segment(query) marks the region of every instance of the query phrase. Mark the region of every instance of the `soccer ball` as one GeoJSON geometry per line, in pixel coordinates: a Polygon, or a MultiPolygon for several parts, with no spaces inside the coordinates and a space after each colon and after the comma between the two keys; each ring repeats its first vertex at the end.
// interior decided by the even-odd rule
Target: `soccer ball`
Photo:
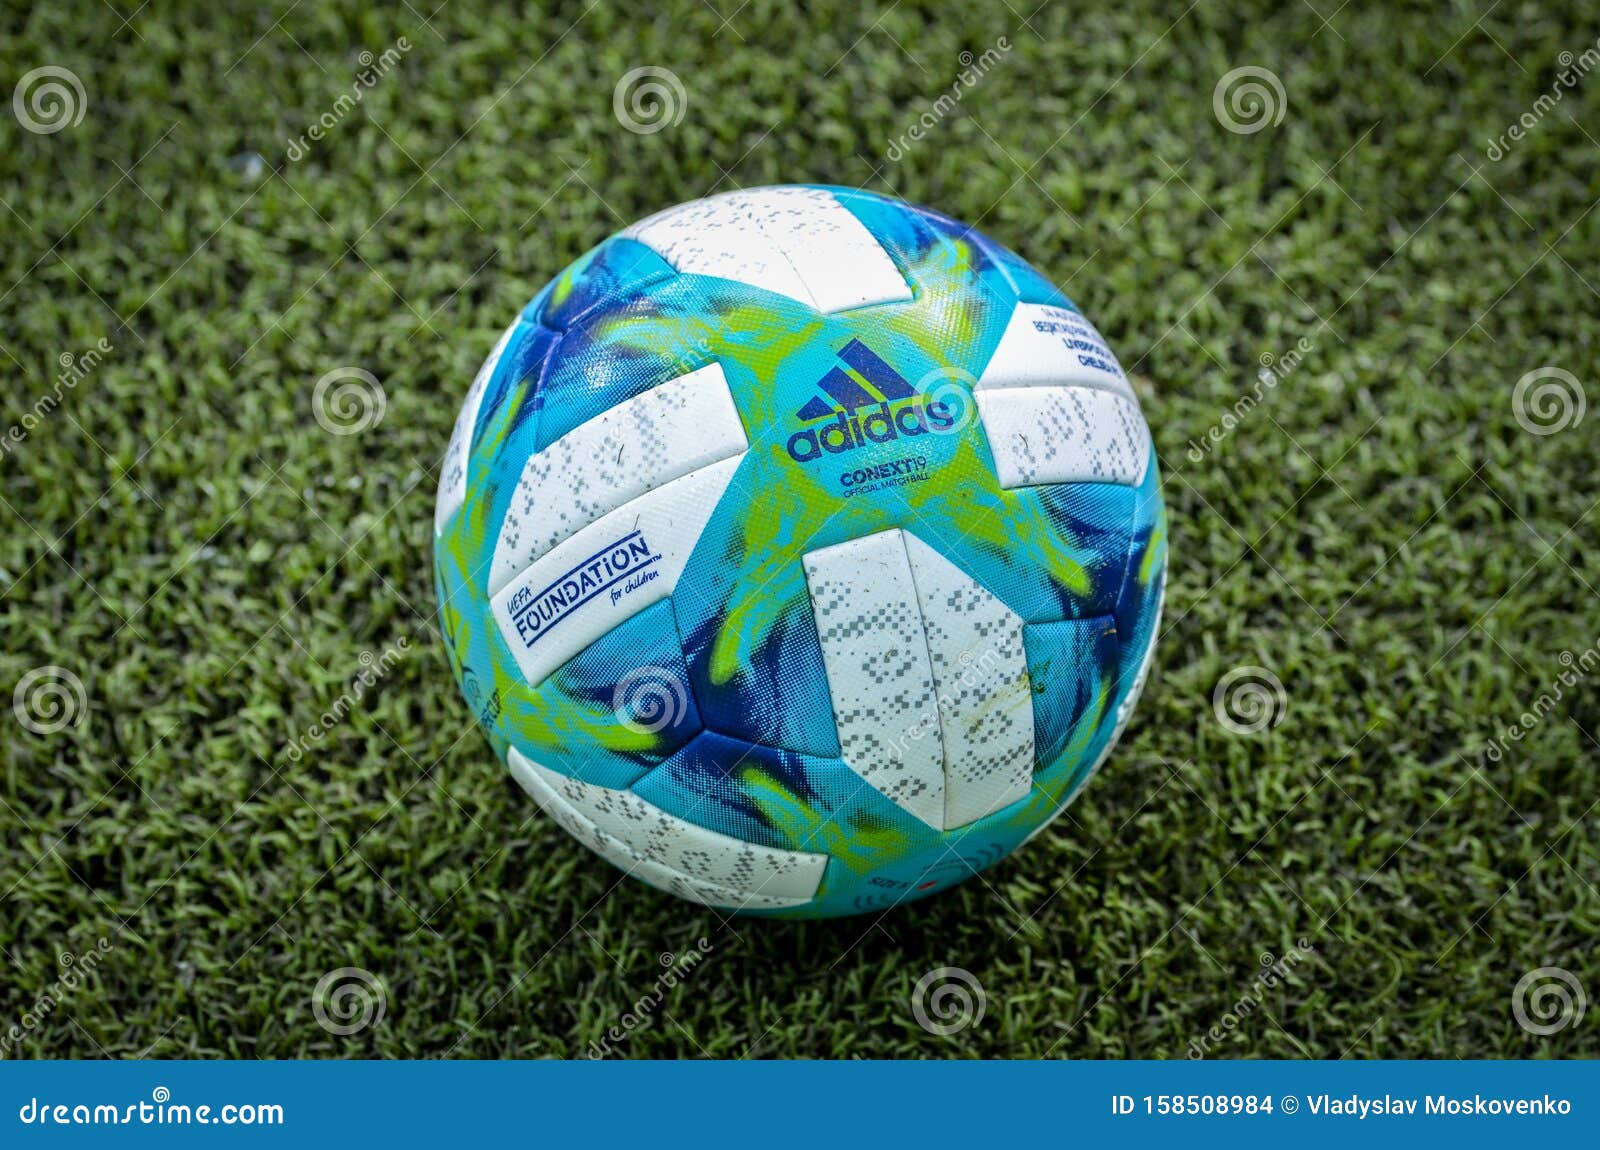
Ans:
{"type": "Polygon", "coordinates": [[[732,192],[667,209],[610,238],[559,274],[505,331],[470,387],[443,462],[435,522],[435,577],[445,643],[465,698],[515,779],[555,821],[592,850],[644,882],[711,907],[787,917],[820,917],[873,911],[941,890],[1001,859],[1059,815],[1112,749],[1150,667],[1165,578],[1165,520],[1152,441],[1127,376],[1093,325],[1035,269],[991,239],[938,213],[862,191],[793,185],[732,192]]]}

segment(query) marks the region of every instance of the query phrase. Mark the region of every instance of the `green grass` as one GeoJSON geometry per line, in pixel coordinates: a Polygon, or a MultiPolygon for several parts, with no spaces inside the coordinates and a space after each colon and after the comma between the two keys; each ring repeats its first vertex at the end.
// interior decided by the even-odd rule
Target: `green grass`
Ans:
{"type": "Polygon", "coordinates": [[[1212,1047],[1215,1056],[1600,1056],[1600,1010],[1546,1038],[1513,1021],[1513,987],[1528,970],[1558,965],[1600,997],[1595,683],[1572,688],[1496,763],[1484,745],[1559,684],[1560,656],[1600,642],[1595,416],[1548,437],[1525,432],[1512,408],[1517,380],[1541,366],[1570,370],[1597,403],[1600,74],[1586,74],[1496,163],[1484,153],[1600,32],[1580,4],[1414,5],[1260,4],[996,5],[674,2],[647,19],[566,2],[516,20],[484,4],[283,4],[222,19],[210,3],[6,6],[0,79],[51,63],[73,70],[88,97],[81,123],[41,136],[0,115],[2,429],[36,423],[0,456],[0,694],[50,664],[82,681],[84,704],[61,731],[37,735],[6,714],[0,773],[0,1037],[105,939],[106,953],[8,1052],[36,1056],[579,1055],[655,984],[663,951],[712,950],[615,1050],[628,1056],[1181,1056],[1244,999],[1249,1007],[1212,1047]],[[1137,375],[1165,467],[1173,556],[1159,669],[1120,749],[1079,803],[1041,840],[957,892],[882,917],[807,925],[730,921],[626,881],[575,846],[503,775],[456,693],[433,621],[430,515],[437,463],[468,380],[508,316],[571,259],[632,218],[715,189],[795,180],[885,189],[976,223],[1066,285],[1137,375]],[[682,121],[650,136],[624,132],[611,112],[616,79],[645,64],[672,68],[688,93],[682,121]],[[919,1028],[908,1001],[920,975],[946,965],[971,971],[988,998],[983,1020],[946,1039],[919,1028]],[[327,435],[311,416],[316,380],[345,365],[374,372],[388,399],[381,423],[353,437],[327,435]],[[1282,723],[1252,736],[1229,733],[1213,714],[1213,688],[1235,666],[1268,667],[1286,691],[1282,723]],[[1225,130],[1212,109],[1218,78],[1244,64],[1275,72],[1287,96],[1281,122],[1245,136],[1225,130]],[[386,1015],[356,1035],[332,1035],[312,1015],[318,978],[350,965],[382,979],[386,1015]],[[284,151],[352,83],[359,56],[405,36],[403,59],[296,164],[284,151]],[[1011,50],[898,164],[884,151],[1001,35],[1011,50]],[[1188,449],[1250,390],[1263,354],[1281,358],[1306,339],[1305,358],[1198,463],[1188,449]],[[298,762],[287,753],[377,654],[409,649],[298,762]],[[35,421],[63,356],[105,338],[113,350],[35,421]],[[1256,974],[1302,938],[1313,950],[1268,989],[1256,974]]]}

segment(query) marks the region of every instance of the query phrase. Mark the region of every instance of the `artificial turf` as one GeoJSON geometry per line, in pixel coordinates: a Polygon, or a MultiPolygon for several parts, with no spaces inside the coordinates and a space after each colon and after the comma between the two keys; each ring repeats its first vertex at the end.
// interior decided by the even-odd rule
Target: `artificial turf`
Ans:
{"type": "Polygon", "coordinates": [[[1600,333],[1600,76],[1583,64],[1600,34],[1584,4],[1012,4],[679,2],[640,6],[440,4],[139,4],[6,4],[0,73],[8,87],[44,64],[69,68],[83,86],[82,120],[45,135],[0,115],[0,367],[5,374],[0,491],[0,690],[47,666],[67,671],[68,715],[7,715],[0,762],[0,1039],[8,1056],[575,1056],[634,1011],[614,1056],[1600,1056],[1600,1008],[1540,1036],[1513,1018],[1514,988],[1528,971],[1555,966],[1600,996],[1595,677],[1561,683],[1599,639],[1594,415],[1541,435],[1518,380],[1549,366],[1571,402],[1594,388],[1600,333]],[[469,378],[509,316],[568,261],[636,217],[715,190],[780,182],[831,182],[888,191],[974,223],[1045,270],[1095,319],[1136,379],[1163,463],[1172,561],[1158,668],[1121,747],[1075,807],[1038,841],[955,892],[881,916],[806,925],[724,918],[619,877],[538,813],[494,760],[452,681],[434,621],[430,516],[439,460],[469,378]],[[344,366],[372,372],[386,397],[381,420],[355,435],[329,435],[312,416],[316,381],[344,366]],[[648,135],[625,131],[612,109],[618,78],[645,64],[670,69],[683,83],[682,119],[648,135]],[[945,1037],[919,1026],[911,1001],[919,977],[961,967],[984,987],[984,1017],[945,1037]],[[1278,724],[1244,735],[1218,723],[1213,690],[1238,666],[1266,668],[1284,687],[1278,724]],[[345,966],[371,972],[385,1011],[351,1035],[316,1020],[318,980],[345,966]],[[1213,102],[1219,79],[1245,65],[1272,71],[1284,95],[1257,132],[1231,132],[1213,102]],[[402,36],[410,47],[318,140],[292,145],[402,36]],[[704,956],[643,1012],[664,962],[703,941],[704,956]],[[992,64],[956,103],[935,104],[988,48],[992,64]],[[1530,711],[1526,737],[1486,749],[1530,711]],[[924,139],[890,148],[928,113],[924,139]],[[86,375],[61,386],[66,354],[86,375]],[[1282,378],[1256,386],[1268,355],[1282,378]]]}

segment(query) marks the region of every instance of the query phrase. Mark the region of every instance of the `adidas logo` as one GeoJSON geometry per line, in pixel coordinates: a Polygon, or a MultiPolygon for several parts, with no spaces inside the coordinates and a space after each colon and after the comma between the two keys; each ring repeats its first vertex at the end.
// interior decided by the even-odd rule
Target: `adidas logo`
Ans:
{"type": "Polygon", "coordinates": [[[816,383],[823,395],[814,396],[794,414],[800,421],[816,425],[796,432],[787,441],[788,454],[799,463],[810,463],[826,454],[837,454],[953,427],[956,414],[944,400],[926,400],[892,367],[858,339],[852,339],[837,353],[841,363],[833,367],[816,383]]]}

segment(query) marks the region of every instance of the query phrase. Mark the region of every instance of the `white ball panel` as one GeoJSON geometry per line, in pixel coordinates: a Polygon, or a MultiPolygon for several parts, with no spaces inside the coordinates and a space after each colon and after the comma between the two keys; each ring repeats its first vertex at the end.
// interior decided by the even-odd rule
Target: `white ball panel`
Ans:
{"type": "Polygon", "coordinates": [[[1032,695],[1023,640],[1023,621],[990,592],[908,531],[890,530],[807,553],[804,563],[843,759],[868,784],[928,825],[945,831],[963,826],[1028,795],[1035,763],[1032,695]]]}
{"type": "Polygon", "coordinates": [[[1000,484],[1004,488],[1079,482],[1104,482],[1135,486],[1142,482],[1150,457],[1150,434],[1136,402],[1113,392],[1078,386],[1066,387],[1034,387],[975,391],[981,422],[989,442],[1000,484]]]}
{"type": "Polygon", "coordinates": [[[944,830],[963,826],[1025,797],[1031,789],[1035,760],[1032,690],[1023,637],[1023,620],[984,587],[913,534],[902,532],[916,587],[937,698],[945,782],[944,830]]]}
{"type": "Polygon", "coordinates": [[[844,762],[870,785],[930,827],[944,826],[944,773],[933,681],[913,577],[899,530],[889,530],[807,553],[803,562],[844,762]]]}
{"type": "Polygon", "coordinates": [[[1019,303],[1013,312],[1000,341],[976,384],[977,391],[1039,386],[1077,386],[1103,389],[1136,401],[1135,394],[1117,358],[1093,324],[1078,312],[1057,306],[1019,303]]]}
{"type": "Polygon", "coordinates": [[[566,831],[616,865],[642,879],[693,901],[732,908],[773,909],[801,905],[815,896],[828,861],[828,855],[760,847],[689,822],[667,812],[630,791],[602,787],[559,774],[534,762],[513,747],[507,752],[511,774],[566,831]]]}
{"type": "Polygon", "coordinates": [[[572,534],[635,498],[698,469],[743,453],[748,447],[743,427],[720,364],[714,363],[660,385],[614,407],[569,432],[527,460],[502,526],[492,560],[488,593],[497,594],[507,582],[572,534]]]}
{"type": "Polygon", "coordinates": [[[791,298],[825,313],[871,304],[912,299],[912,292],[899,271],[868,230],[828,192],[818,189],[785,187],[731,192],[683,204],[648,218],[621,233],[652,248],[677,271],[729,279],[791,298]]]}

